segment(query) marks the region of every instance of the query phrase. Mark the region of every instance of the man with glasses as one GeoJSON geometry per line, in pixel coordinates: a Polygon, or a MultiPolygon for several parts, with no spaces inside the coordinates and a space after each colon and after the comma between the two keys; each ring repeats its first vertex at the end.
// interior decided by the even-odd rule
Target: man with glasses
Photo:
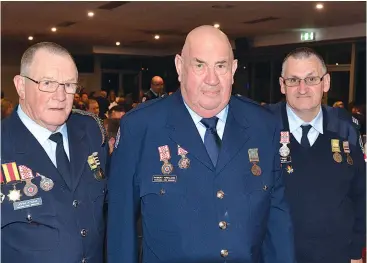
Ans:
{"type": "Polygon", "coordinates": [[[154,76],[151,81],[151,86],[149,90],[145,93],[142,99],[142,102],[158,98],[164,95],[163,91],[164,83],[163,79],[159,76],[154,76]]]}
{"type": "Polygon", "coordinates": [[[284,188],[280,171],[280,161],[275,137],[279,132],[271,113],[256,103],[244,98],[231,95],[233,79],[237,66],[229,40],[223,32],[211,26],[201,26],[188,33],[181,55],[176,55],[175,63],[181,85],[180,90],[167,97],[143,104],[125,115],[121,122],[119,134],[112,159],[108,188],[109,194],[108,230],[107,239],[108,263],[138,263],[138,236],[136,224],[140,214],[142,219],[143,236],[142,263],[234,262],[258,263],[261,253],[267,263],[294,263],[292,226],[287,204],[284,199],[284,188]]]}
{"type": "Polygon", "coordinates": [[[363,155],[358,142],[359,134],[352,121],[352,117],[343,109],[330,107],[322,105],[322,97],[330,88],[330,78],[323,58],[313,50],[309,48],[298,48],[289,53],[284,60],[279,80],[281,91],[286,97],[286,102],[268,106],[276,115],[282,125],[282,132],[276,136],[279,142],[279,150],[286,188],[286,196],[290,204],[295,233],[296,258],[298,263],[362,263],[362,249],[365,243],[365,221],[366,197],[365,186],[366,168],[363,162],[363,155]]]}
{"type": "Polygon", "coordinates": [[[105,175],[107,151],[103,126],[98,120],[81,111],[72,112],[74,94],[80,91],[77,68],[69,52],[55,43],[43,42],[29,47],[22,56],[20,74],[14,77],[14,83],[19,96],[19,106],[7,120],[2,121],[1,130],[2,139],[1,152],[1,254],[3,263],[17,262],[42,263],[90,262],[99,263],[103,262],[104,227],[103,212],[106,182],[105,175]]]}

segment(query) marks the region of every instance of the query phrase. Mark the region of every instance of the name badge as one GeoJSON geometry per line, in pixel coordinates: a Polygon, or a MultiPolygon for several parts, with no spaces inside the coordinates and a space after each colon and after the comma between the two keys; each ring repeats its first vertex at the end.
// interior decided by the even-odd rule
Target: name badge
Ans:
{"type": "Polygon", "coordinates": [[[175,175],[154,175],[152,179],[152,182],[155,183],[176,183],[177,181],[177,176],[175,175]]]}
{"type": "Polygon", "coordinates": [[[16,202],[13,203],[14,210],[18,210],[28,208],[42,205],[42,198],[40,197],[38,198],[36,198],[22,201],[16,202]]]}

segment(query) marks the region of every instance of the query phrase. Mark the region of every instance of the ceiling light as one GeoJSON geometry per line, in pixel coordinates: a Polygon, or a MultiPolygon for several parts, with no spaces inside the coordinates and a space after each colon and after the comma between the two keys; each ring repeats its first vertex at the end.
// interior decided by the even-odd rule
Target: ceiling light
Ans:
{"type": "Polygon", "coordinates": [[[93,17],[94,16],[94,12],[88,12],[88,17],[93,17]]]}
{"type": "Polygon", "coordinates": [[[32,41],[30,40],[33,40],[33,36],[29,36],[28,39],[28,40],[32,41]]]}
{"type": "Polygon", "coordinates": [[[116,42],[116,46],[120,46],[120,42],[116,42]]]}
{"type": "Polygon", "coordinates": [[[56,27],[52,27],[51,30],[52,32],[56,32],[57,30],[57,28],[56,27]]]}
{"type": "Polygon", "coordinates": [[[156,40],[160,39],[160,36],[159,35],[155,35],[154,37],[156,40]]]}
{"type": "Polygon", "coordinates": [[[217,23],[215,24],[214,25],[215,28],[219,28],[221,26],[217,23]]]}
{"type": "Polygon", "coordinates": [[[320,3],[316,5],[316,9],[323,9],[324,5],[320,3]]]}
{"type": "Polygon", "coordinates": [[[336,65],[339,65],[337,62],[336,65]]]}

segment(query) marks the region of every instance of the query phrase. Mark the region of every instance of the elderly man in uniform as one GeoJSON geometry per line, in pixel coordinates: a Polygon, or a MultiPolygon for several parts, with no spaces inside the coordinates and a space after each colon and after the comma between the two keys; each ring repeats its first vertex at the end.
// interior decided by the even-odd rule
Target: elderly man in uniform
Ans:
{"type": "Polygon", "coordinates": [[[143,102],[161,97],[163,94],[164,96],[163,89],[164,83],[163,79],[159,76],[154,76],[151,81],[151,88],[146,92],[142,98],[142,102],[143,102]]]}
{"type": "Polygon", "coordinates": [[[366,169],[363,159],[358,130],[354,125],[352,118],[344,109],[321,106],[323,93],[328,92],[330,85],[330,78],[323,58],[313,50],[308,48],[298,48],[287,55],[284,61],[281,76],[279,80],[281,91],[286,97],[286,102],[268,106],[277,116],[282,125],[282,132],[278,134],[279,148],[286,186],[286,195],[290,203],[295,232],[295,242],[297,263],[362,263],[362,249],[365,244],[365,229],[366,193],[365,189],[366,169]]]}
{"type": "Polygon", "coordinates": [[[120,133],[112,159],[109,187],[109,206],[107,243],[109,263],[136,263],[138,256],[136,221],[141,213],[143,230],[143,263],[234,262],[258,263],[261,253],[268,263],[294,263],[292,226],[287,205],[284,198],[284,190],[280,168],[277,137],[279,131],[270,113],[256,103],[244,98],[231,96],[233,77],[237,67],[228,38],[224,33],[212,26],[201,26],[188,33],[181,55],[176,55],[175,62],[181,86],[181,90],[165,98],[145,103],[125,115],[121,122],[120,133]]]}
{"type": "Polygon", "coordinates": [[[7,120],[2,121],[1,130],[2,139],[1,152],[1,222],[2,262],[55,263],[101,263],[103,259],[103,250],[105,227],[103,212],[106,185],[105,172],[107,149],[104,142],[105,134],[100,121],[79,110],[71,113],[74,95],[79,89],[77,68],[69,52],[55,43],[43,42],[32,46],[25,51],[21,60],[20,75],[14,76],[14,83],[19,96],[19,106],[7,120]]]}

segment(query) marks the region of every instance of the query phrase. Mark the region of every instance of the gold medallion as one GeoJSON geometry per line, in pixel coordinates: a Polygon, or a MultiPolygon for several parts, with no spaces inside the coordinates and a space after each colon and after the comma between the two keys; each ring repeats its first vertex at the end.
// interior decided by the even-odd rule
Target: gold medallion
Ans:
{"type": "Polygon", "coordinates": [[[342,161],[342,157],[340,153],[338,152],[334,152],[333,157],[333,158],[337,163],[341,163],[342,161]]]}
{"type": "Polygon", "coordinates": [[[251,169],[252,174],[255,176],[260,176],[262,171],[261,172],[261,168],[257,165],[255,164],[257,163],[254,163],[251,169]]]}
{"type": "Polygon", "coordinates": [[[347,155],[347,162],[349,165],[353,165],[353,160],[351,156],[349,155],[347,155]]]}

